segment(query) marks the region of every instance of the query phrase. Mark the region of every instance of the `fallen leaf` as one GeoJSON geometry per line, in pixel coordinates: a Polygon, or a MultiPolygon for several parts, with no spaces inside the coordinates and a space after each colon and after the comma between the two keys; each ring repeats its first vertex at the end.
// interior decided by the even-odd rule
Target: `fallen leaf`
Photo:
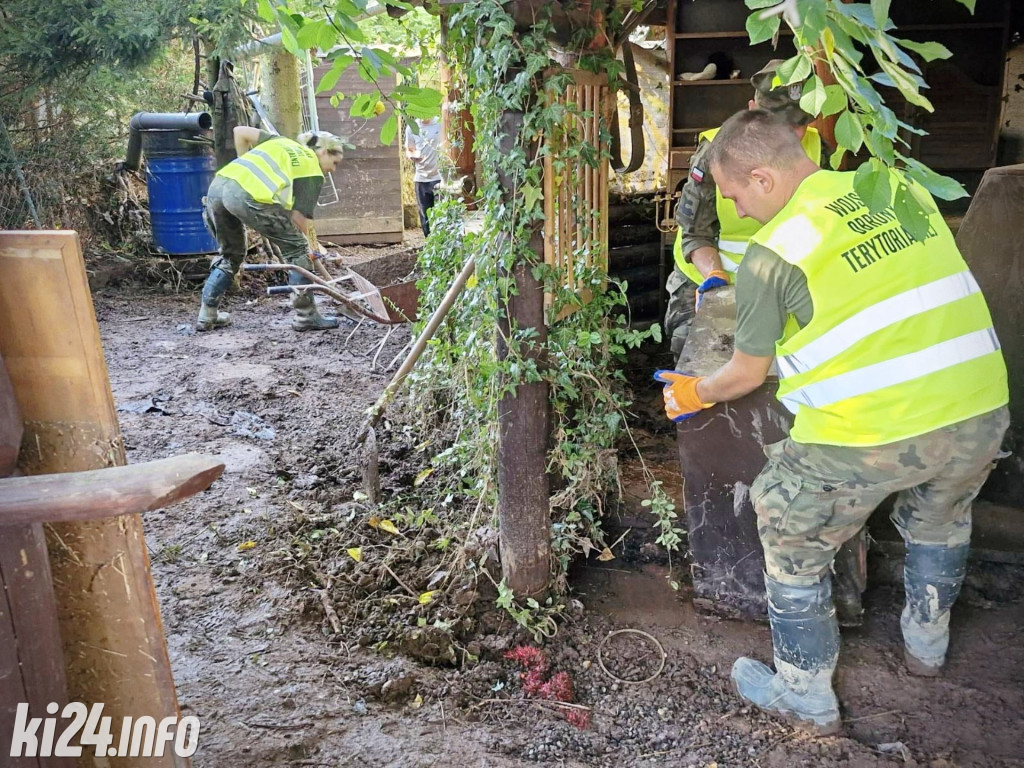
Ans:
{"type": "Polygon", "coordinates": [[[362,557],[361,548],[357,547],[353,547],[346,550],[348,554],[351,558],[357,562],[362,562],[362,557]]]}
{"type": "Polygon", "coordinates": [[[258,490],[255,488],[250,487],[246,489],[250,496],[250,497],[255,498],[258,496],[258,490]]]}
{"type": "Polygon", "coordinates": [[[367,500],[368,496],[364,491],[356,490],[353,494],[353,499],[358,502],[367,500]]]}
{"type": "Polygon", "coordinates": [[[241,543],[237,546],[237,550],[241,552],[250,550],[256,547],[258,545],[255,541],[250,540],[241,543]]]}
{"type": "Polygon", "coordinates": [[[425,605],[431,602],[438,590],[432,590],[420,594],[418,600],[421,605],[425,605]]]}
{"type": "Polygon", "coordinates": [[[243,510],[242,510],[244,514],[252,514],[253,510],[248,508],[243,508],[243,510]]]}
{"type": "Polygon", "coordinates": [[[435,470],[432,468],[428,468],[419,472],[415,478],[413,483],[414,487],[420,486],[435,470]]]}
{"type": "Polygon", "coordinates": [[[389,520],[385,519],[379,521],[379,528],[395,535],[400,535],[398,528],[389,520]]]}
{"type": "Polygon", "coordinates": [[[288,499],[288,502],[292,507],[301,512],[305,511],[303,506],[296,502],[288,499]]]}
{"type": "Polygon", "coordinates": [[[600,561],[609,561],[615,559],[615,557],[610,548],[605,547],[601,553],[596,557],[600,561]]]}
{"type": "Polygon", "coordinates": [[[417,709],[421,708],[423,704],[423,699],[421,694],[417,694],[414,700],[409,704],[413,709],[417,709]]]}

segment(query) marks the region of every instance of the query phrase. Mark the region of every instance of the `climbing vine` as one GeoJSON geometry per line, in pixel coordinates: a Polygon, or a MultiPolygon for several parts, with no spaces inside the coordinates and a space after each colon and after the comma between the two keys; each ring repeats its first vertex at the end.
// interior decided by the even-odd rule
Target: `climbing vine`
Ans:
{"type": "MultiPolygon", "coordinates": [[[[462,517],[466,531],[491,522],[497,502],[496,467],[499,400],[521,383],[546,380],[550,387],[552,436],[547,465],[552,482],[553,597],[543,604],[532,600],[518,606],[506,585],[499,585],[499,602],[518,622],[541,634],[548,633],[566,587],[566,572],[574,556],[608,551],[600,519],[618,485],[617,452],[628,432],[625,415],[630,403],[623,370],[627,350],[659,336],[658,326],[639,331],[629,327],[625,286],[610,279],[604,263],[589,252],[591,239],[585,227],[571,262],[575,286],[587,286],[593,298],[584,304],[578,293],[567,289],[567,270],[540,263],[528,241],[543,220],[543,161],[547,158],[559,185],[580,190],[580,168],[599,166],[610,138],[605,125],[596,144],[577,132],[579,109],[555,98],[572,84],[572,72],[554,66],[549,55],[550,21],[542,16],[528,34],[520,32],[499,2],[488,0],[463,6],[450,18],[449,53],[476,125],[480,228],[466,228],[466,209],[458,200],[446,200],[435,208],[431,235],[420,257],[423,314],[436,306],[469,255],[476,258],[476,278],[464,293],[443,329],[431,342],[431,353],[413,374],[411,408],[422,445],[430,442],[431,492],[435,508],[455,508],[469,500],[470,515],[462,517]],[[507,357],[498,359],[499,323],[515,283],[507,276],[518,262],[527,262],[552,299],[548,311],[549,335],[540,356],[533,355],[538,343],[534,329],[513,327],[508,330],[507,357]],[[523,113],[514,141],[502,140],[502,117],[509,110],[523,113]],[[564,319],[554,321],[567,308],[574,310],[564,319]]],[[[665,521],[662,539],[673,548],[679,543],[674,508],[658,484],[651,485],[656,508],[665,521]]],[[[581,55],[578,66],[596,72],[617,72],[618,66],[609,52],[581,55]]],[[[580,30],[580,48],[594,33],[580,30]]],[[[468,569],[483,569],[487,563],[466,562],[468,569]]]]}

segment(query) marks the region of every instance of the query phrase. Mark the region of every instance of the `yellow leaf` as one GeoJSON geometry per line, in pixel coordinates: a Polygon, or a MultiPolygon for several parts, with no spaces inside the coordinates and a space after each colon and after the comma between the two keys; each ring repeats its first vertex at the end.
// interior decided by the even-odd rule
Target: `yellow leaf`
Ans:
{"type": "Polygon", "coordinates": [[[474,273],[467,279],[466,284],[467,288],[472,288],[476,287],[478,283],[478,279],[476,274],[474,273]]]}
{"type": "Polygon", "coordinates": [[[413,709],[417,709],[421,708],[423,704],[423,700],[422,695],[418,694],[417,695],[410,705],[413,709]]]}
{"type": "Polygon", "coordinates": [[[258,545],[255,541],[250,540],[241,543],[237,546],[237,550],[241,552],[253,549],[258,545]]]}
{"type": "Polygon", "coordinates": [[[437,590],[432,590],[420,594],[418,600],[421,605],[425,605],[429,603],[433,600],[434,596],[437,592],[437,590]]]}
{"type": "Polygon", "coordinates": [[[362,557],[361,548],[357,547],[349,548],[348,547],[347,552],[350,557],[357,562],[362,562],[362,557]]]}
{"type": "Polygon", "coordinates": [[[434,468],[427,468],[418,473],[413,483],[414,487],[419,486],[434,472],[434,468]]]}
{"type": "Polygon", "coordinates": [[[376,516],[372,516],[368,519],[368,523],[371,527],[376,528],[380,525],[380,519],[376,516]]]}
{"type": "Polygon", "coordinates": [[[831,59],[835,51],[835,40],[834,35],[831,29],[826,28],[822,34],[826,55],[828,59],[831,59]]]}
{"type": "Polygon", "coordinates": [[[378,522],[378,526],[379,528],[395,535],[400,535],[398,528],[389,520],[385,519],[378,522]]]}
{"type": "Polygon", "coordinates": [[[605,547],[601,553],[596,557],[600,561],[609,561],[615,559],[615,557],[609,547],[605,547]]]}

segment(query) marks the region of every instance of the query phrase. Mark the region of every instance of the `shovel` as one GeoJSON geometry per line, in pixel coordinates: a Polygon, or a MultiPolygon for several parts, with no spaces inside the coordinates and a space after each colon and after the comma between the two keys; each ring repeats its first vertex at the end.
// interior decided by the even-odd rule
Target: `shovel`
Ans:
{"type": "Polygon", "coordinates": [[[447,291],[441,302],[433,313],[408,354],[391,380],[369,412],[367,418],[356,437],[356,446],[362,446],[362,453],[360,463],[364,489],[370,504],[376,504],[380,495],[379,474],[379,457],[376,440],[375,427],[379,422],[387,405],[392,401],[405,379],[420,357],[428,342],[445,318],[470,277],[475,272],[475,258],[470,257],[447,291]]]}

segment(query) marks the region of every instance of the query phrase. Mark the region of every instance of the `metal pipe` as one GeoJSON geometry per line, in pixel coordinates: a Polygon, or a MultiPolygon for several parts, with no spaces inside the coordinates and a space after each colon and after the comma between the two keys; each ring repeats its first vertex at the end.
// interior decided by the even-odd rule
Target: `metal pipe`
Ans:
{"type": "Polygon", "coordinates": [[[206,112],[188,113],[157,113],[139,112],[132,116],[129,122],[130,133],[124,166],[129,170],[137,170],[141,161],[142,149],[142,132],[148,130],[185,130],[198,132],[208,130],[213,126],[213,118],[211,114],[206,112]]]}

